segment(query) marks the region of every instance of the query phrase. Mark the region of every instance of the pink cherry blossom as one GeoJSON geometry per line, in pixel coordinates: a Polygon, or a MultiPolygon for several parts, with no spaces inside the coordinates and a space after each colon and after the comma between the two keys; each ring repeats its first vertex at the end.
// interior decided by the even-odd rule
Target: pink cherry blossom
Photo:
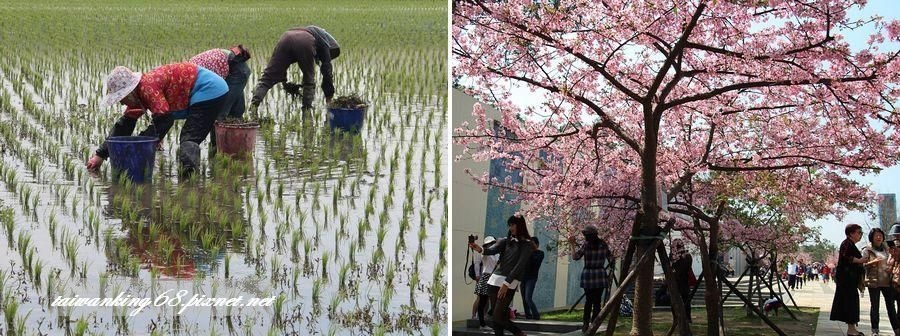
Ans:
{"type": "MultiPolygon", "coordinates": [[[[659,227],[658,190],[665,190],[671,213],[681,215],[674,226],[704,245],[713,231],[723,243],[750,244],[770,233],[781,233],[786,243],[799,240],[786,230],[808,218],[843,213],[872,200],[872,192],[849,179],[851,173],[865,174],[898,163],[896,125],[900,120],[895,105],[899,100],[900,62],[897,50],[886,43],[900,38],[898,23],[875,18],[866,26],[847,17],[848,9],[866,5],[863,0],[785,1],[692,0],[600,1],[574,0],[549,3],[515,0],[499,2],[454,1],[452,35],[453,72],[470,94],[500,110],[498,131],[480,106],[474,106],[471,122],[455,130],[455,143],[468,148],[461,159],[479,160],[505,159],[507,169],[520,171],[523,183],[513,183],[472,172],[476,182],[506,191],[505,199],[528,203],[528,218],[549,217],[564,238],[587,223],[599,225],[613,247],[623,251],[630,237],[659,227]],[[764,206],[782,214],[777,226],[762,225],[740,215],[744,209],[764,206]],[[867,28],[873,37],[868,51],[852,51],[840,30],[867,28]],[[544,99],[539,106],[522,106],[519,90],[544,99]],[[634,227],[635,214],[641,212],[643,221],[634,227]]],[[[645,267],[637,275],[633,335],[649,335],[650,298],[650,270],[645,267]]]]}

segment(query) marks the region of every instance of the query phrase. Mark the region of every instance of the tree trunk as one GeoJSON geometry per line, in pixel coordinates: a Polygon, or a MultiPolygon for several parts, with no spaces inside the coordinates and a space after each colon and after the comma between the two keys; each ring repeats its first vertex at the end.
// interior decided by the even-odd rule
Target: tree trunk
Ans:
{"type": "MultiPolygon", "coordinates": [[[[626,252],[621,264],[620,273],[619,287],[626,287],[625,279],[631,268],[635,258],[635,246],[634,241],[630,241],[626,250],[626,252]]],[[[616,309],[611,311],[606,336],[614,336],[614,332],[617,324],[618,314],[620,312],[616,309]]],[[[634,223],[633,223],[631,232],[637,232],[641,222],[639,216],[636,216],[634,223]]],[[[621,301],[619,298],[614,299],[610,298],[606,304],[618,307],[621,301]]]]}
{"type": "MultiPolygon", "coordinates": [[[[632,329],[630,333],[631,336],[653,336],[651,327],[652,319],[652,309],[653,271],[655,262],[650,262],[635,270],[637,274],[634,290],[634,305],[632,329]]],[[[649,252],[651,253],[656,251],[648,251],[649,247],[642,242],[637,244],[637,254],[642,255],[649,252]]]]}
{"type": "MultiPolygon", "coordinates": [[[[657,165],[657,129],[651,125],[647,125],[645,129],[644,149],[641,160],[642,167],[641,178],[641,204],[642,220],[640,230],[637,235],[645,237],[659,235],[659,225],[658,186],[656,178],[657,165]]],[[[637,276],[634,291],[634,315],[630,336],[653,336],[651,327],[652,319],[653,281],[653,273],[655,262],[649,262],[637,270],[637,276]]],[[[647,253],[652,241],[645,239],[636,240],[636,250],[638,256],[647,253]]],[[[649,115],[645,113],[645,118],[649,115]]]]}
{"type": "MultiPolygon", "coordinates": [[[[752,264],[753,262],[753,257],[751,256],[749,260],[751,264],[747,266],[749,266],[750,271],[750,275],[748,285],[748,290],[747,294],[748,302],[753,302],[753,296],[754,290],[753,286],[754,282],[754,278],[756,277],[756,273],[752,264]]],[[[748,318],[753,316],[752,307],[748,304],[746,308],[746,315],[748,318]]]]}
{"type": "Polygon", "coordinates": [[[674,270],[672,262],[669,258],[663,246],[659,245],[657,248],[657,255],[664,270],[665,284],[670,295],[670,303],[674,317],[673,323],[676,324],[679,331],[679,335],[684,336],[691,336],[692,334],[689,324],[687,322],[687,313],[686,308],[682,300],[682,296],[686,296],[690,297],[690,291],[687,293],[681,293],[677,285],[677,281],[674,277],[674,270]]]}
{"type": "MultiPolygon", "coordinates": [[[[717,260],[713,263],[713,258],[717,258],[718,252],[718,235],[719,229],[717,219],[709,223],[710,228],[708,242],[699,235],[699,245],[702,265],[706,290],[704,296],[706,305],[707,321],[720,321],[721,307],[720,301],[721,295],[717,275],[719,271],[717,260]]],[[[712,336],[716,336],[720,335],[720,323],[716,322],[709,322],[707,325],[707,335],[712,336]]],[[[700,230],[699,220],[695,220],[695,228],[699,234],[700,230]]]]}

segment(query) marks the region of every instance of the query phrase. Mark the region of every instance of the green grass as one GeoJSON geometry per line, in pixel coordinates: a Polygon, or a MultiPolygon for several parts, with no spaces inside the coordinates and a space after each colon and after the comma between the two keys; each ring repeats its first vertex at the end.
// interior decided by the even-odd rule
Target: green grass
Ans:
{"type": "MultiPolygon", "coordinates": [[[[723,310],[727,335],[744,336],[767,335],[774,333],[763,320],[755,316],[751,317],[746,317],[746,310],[741,308],[727,308],[723,310]]],[[[800,311],[792,310],[798,319],[794,320],[784,311],[779,312],[778,317],[771,313],[768,317],[788,335],[814,335],[818,317],[819,309],[815,307],[800,307],[800,311]]],[[[654,311],[652,328],[655,335],[664,335],[672,325],[672,314],[667,311],[654,311]]],[[[574,322],[582,322],[582,310],[576,309],[570,313],[565,310],[541,314],[541,320],[552,320],[574,322]]],[[[698,307],[694,307],[692,314],[692,320],[691,331],[698,336],[706,335],[707,326],[706,311],[698,307]]],[[[631,328],[632,317],[619,317],[616,328],[616,334],[628,332],[631,328]]]]}

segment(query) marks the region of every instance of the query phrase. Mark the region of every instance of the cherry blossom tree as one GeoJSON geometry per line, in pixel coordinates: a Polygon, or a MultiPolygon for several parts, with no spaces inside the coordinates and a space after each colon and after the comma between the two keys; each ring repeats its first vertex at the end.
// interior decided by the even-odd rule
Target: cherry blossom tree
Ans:
{"type": "MultiPolygon", "coordinates": [[[[619,226],[632,237],[658,235],[660,199],[677,202],[685,186],[714,173],[786,172],[790,197],[808,197],[845,191],[816,189],[801,177],[829,180],[836,187],[852,172],[867,172],[898,163],[895,124],[900,121],[894,105],[900,95],[896,85],[900,71],[897,50],[880,50],[884,43],[900,41],[900,22],[877,19],[852,21],[846,11],[866,3],[860,0],[792,1],[623,1],[556,1],[549,4],[521,1],[458,1],[453,4],[453,48],[455,81],[469,88],[469,93],[499,109],[498,127],[475,105],[472,120],[456,131],[455,141],[469,149],[466,154],[475,160],[506,159],[507,168],[521,171],[523,183],[491,180],[485,175],[475,175],[478,182],[516,192],[516,200],[530,203],[531,216],[549,215],[553,206],[594,211],[594,221],[602,217],[627,219],[609,224],[619,226]],[[852,52],[840,32],[855,29],[872,31],[868,49],[852,52]],[[521,106],[516,91],[543,96],[542,106],[521,106]],[[633,230],[629,219],[640,213],[641,222],[633,230]]],[[[651,335],[652,263],[637,268],[632,335],[651,335]]],[[[649,247],[649,240],[636,240],[635,253],[642,256],[649,247]]],[[[742,189],[746,195],[760,195],[771,189],[742,189]]],[[[569,222],[559,230],[570,233],[579,223],[569,222]]],[[[764,174],[739,174],[745,178],[763,178],[764,174]]]]}

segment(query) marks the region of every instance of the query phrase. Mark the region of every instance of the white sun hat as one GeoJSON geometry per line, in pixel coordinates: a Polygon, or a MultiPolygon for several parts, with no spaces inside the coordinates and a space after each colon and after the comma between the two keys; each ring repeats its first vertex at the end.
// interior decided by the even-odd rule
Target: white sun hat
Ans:
{"type": "Polygon", "coordinates": [[[497,240],[492,236],[486,236],[484,239],[484,245],[486,245],[494,242],[497,240]]]}
{"type": "Polygon", "coordinates": [[[142,76],[141,72],[132,72],[129,68],[122,66],[116,66],[106,78],[105,84],[106,92],[104,97],[102,98],[101,105],[105,107],[114,105],[122,100],[126,96],[136,88],[142,76]]]}

